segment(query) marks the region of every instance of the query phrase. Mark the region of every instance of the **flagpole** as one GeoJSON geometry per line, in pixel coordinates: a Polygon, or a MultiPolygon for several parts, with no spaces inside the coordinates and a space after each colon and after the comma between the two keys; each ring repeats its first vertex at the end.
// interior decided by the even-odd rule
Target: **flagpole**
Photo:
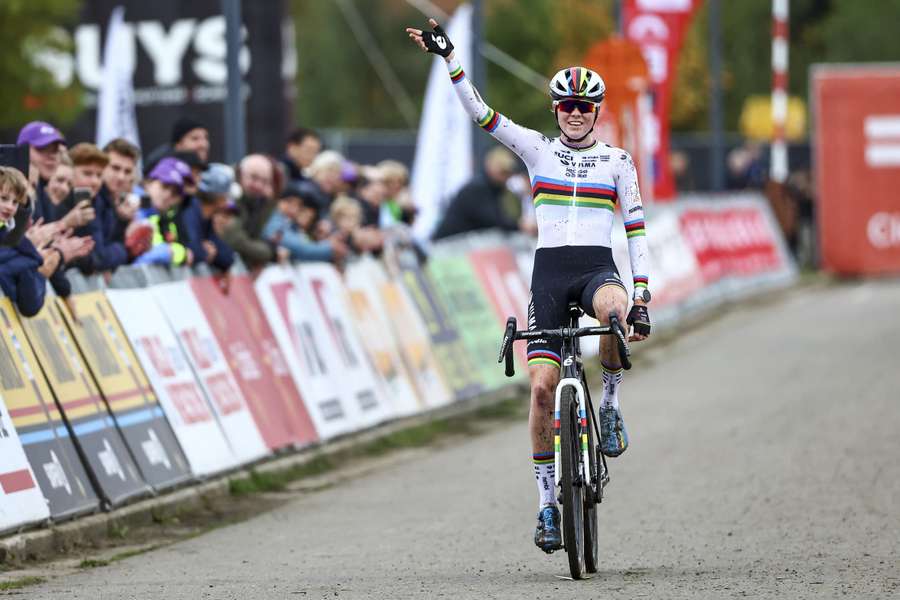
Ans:
{"type": "Polygon", "coordinates": [[[241,0],[221,0],[222,11],[226,21],[226,40],[227,50],[226,61],[228,74],[227,79],[227,88],[228,92],[224,107],[225,119],[225,158],[228,163],[235,164],[246,154],[246,147],[245,117],[242,78],[239,62],[239,55],[241,47],[241,0]]]}

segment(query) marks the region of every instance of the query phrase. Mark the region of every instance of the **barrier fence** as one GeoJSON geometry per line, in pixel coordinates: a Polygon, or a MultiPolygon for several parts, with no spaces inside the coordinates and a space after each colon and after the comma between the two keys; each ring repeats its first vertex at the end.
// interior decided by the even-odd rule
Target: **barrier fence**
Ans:
{"type": "MultiPolygon", "coordinates": [[[[411,252],[388,250],[381,261],[368,257],[350,264],[342,274],[326,263],[267,267],[254,280],[242,273],[227,278],[193,277],[148,266],[121,269],[106,288],[95,280],[76,288],[103,287],[75,294],[69,304],[50,298],[36,317],[21,319],[7,299],[0,299],[0,321],[4,333],[0,351],[0,533],[109,508],[133,499],[250,464],[276,452],[290,451],[502,387],[507,381],[495,359],[507,315],[526,323],[532,245],[526,238],[486,234],[468,236],[438,244],[424,267],[411,252]]],[[[767,206],[759,196],[704,201],[694,200],[647,211],[651,254],[654,323],[664,328],[695,309],[792,282],[797,274],[767,206]]],[[[613,250],[624,281],[630,282],[624,232],[616,230],[613,250]]],[[[524,348],[517,348],[517,360],[525,364],[524,348]]]]}

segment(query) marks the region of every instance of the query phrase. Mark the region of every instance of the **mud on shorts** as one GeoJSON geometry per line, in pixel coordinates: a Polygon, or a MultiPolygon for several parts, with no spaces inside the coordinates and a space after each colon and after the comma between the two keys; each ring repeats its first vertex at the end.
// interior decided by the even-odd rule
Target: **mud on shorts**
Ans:
{"type": "MultiPolygon", "coordinates": [[[[604,286],[613,285],[627,291],[620,278],[612,256],[611,248],[600,246],[564,246],[551,248],[540,248],[536,250],[531,285],[531,300],[529,304],[528,321],[529,330],[560,328],[568,323],[568,304],[572,301],[578,301],[583,310],[590,316],[595,317],[592,302],[595,292],[604,286]]],[[[543,364],[560,367],[561,340],[536,339],[528,342],[528,366],[543,364]]]]}

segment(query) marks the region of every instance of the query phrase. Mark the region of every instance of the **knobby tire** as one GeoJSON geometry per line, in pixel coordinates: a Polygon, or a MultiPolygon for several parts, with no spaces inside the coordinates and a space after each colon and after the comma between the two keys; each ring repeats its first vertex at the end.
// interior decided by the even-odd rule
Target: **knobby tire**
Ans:
{"type": "Polygon", "coordinates": [[[580,430],[575,389],[571,386],[566,386],[562,391],[560,405],[560,427],[561,483],[563,539],[573,580],[581,579],[585,569],[584,546],[584,496],[582,484],[580,480],[580,457],[581,453],[580,430]]]}

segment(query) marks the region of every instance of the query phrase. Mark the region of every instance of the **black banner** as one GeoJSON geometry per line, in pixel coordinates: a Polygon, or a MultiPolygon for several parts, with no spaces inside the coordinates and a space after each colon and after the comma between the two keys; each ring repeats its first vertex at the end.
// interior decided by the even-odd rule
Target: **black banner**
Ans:
{"type": "MultiPolygon", "coordinates": [[[[103,47],[111,11],[117,6],[125,6],[124,20],[133,44],[135,70],[133,79],[138,126],[143,152],[147,155],[160,145],[169,143],[173,124],[178,117],[188,116],[202,122],[210,131],[211,160],[222,160],[224,153],[224,101],[227,91],[225,24],[219,0],[195,0],[189,3],[178,0],[93,0],[85,4],[80,24],[73,31],[74,47],[70,75],[86,89],[87,110],[65,133],[69,142],[94,141],[96,122],[96,98],[102,74],[103,47]]],[[[288,124],[292,121],[290,108],[293,97],[295,66],[293,28],[285,16],[285,0],[243,1],[242,18],[245,34],[240,60],[245,78],[247,151],[281,152],[288,124]]]]}

